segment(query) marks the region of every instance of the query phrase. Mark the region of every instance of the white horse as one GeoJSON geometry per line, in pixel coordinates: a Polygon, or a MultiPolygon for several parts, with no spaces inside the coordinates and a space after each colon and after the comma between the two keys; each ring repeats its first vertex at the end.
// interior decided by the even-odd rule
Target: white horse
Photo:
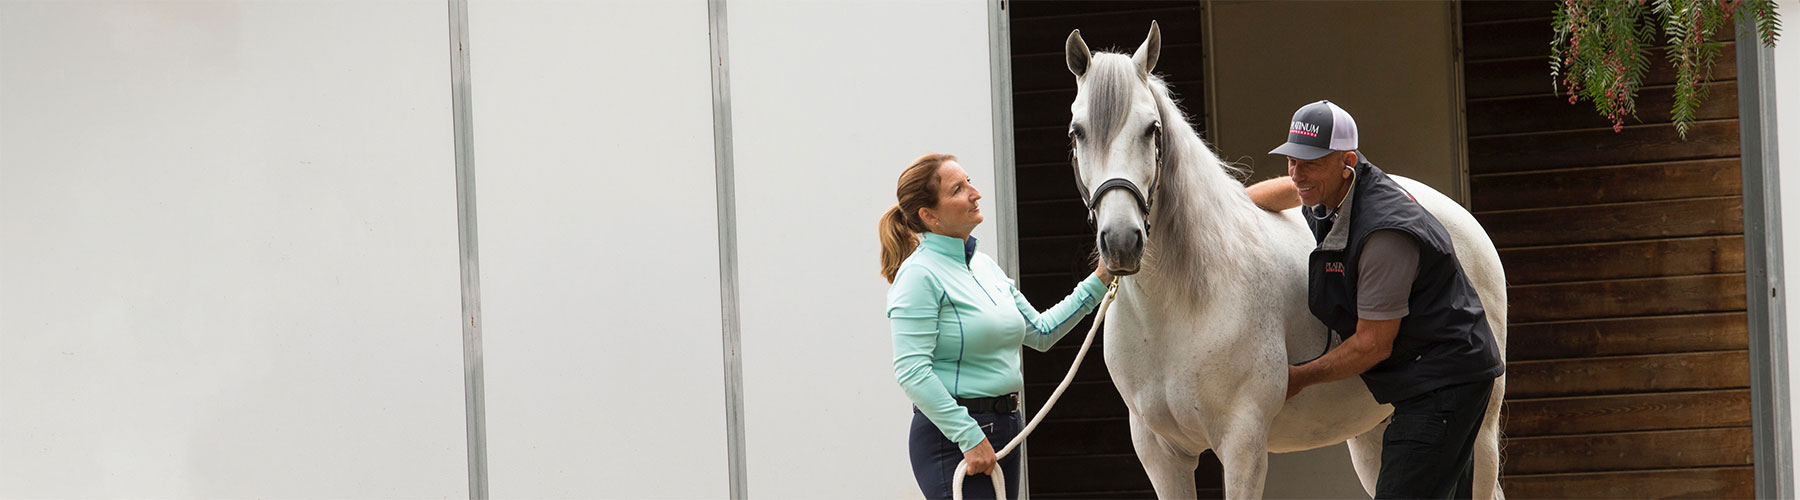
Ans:
{"type": "MultiPolygon", "coordinates": [[[[1373,495],[1380,459],[1382,435],[1393,407],[1377,404],[1358,377],[1310,387],[1286,400],[1286,364],[1316,358],[1326,347],[1328,330],[1308,312],[1306,268],[1315,241],[1297,209],[1274,214],[1254,206],[1230,168],[1199,138],[1160,77],[1151,74],[1160,51],[1160,31],[1153,22],[1148,37],[1134,54],[1091,53],[1077,30],[1066,41],[1067,64],[1078,80],[1070,131],[1078,183],[1085,196],[1098,196],[1090,205],[1097,229],[1097,245],[1113,273],[1125,277],[1105,323],[1105,360],[1129,412],[1134,447],[1160,498],[1194,498],[1194,474],[1200,453],[1213,449],[1223,464],[1227,498],[1259,498],[1263,493],[1269,452],[1301,451],[1348,441],[1353,463],[1364,489],[1373,495]]],[[[1454,201],[1415,180],[1394,176],[1451,234],[1457,258],[1478,292],[1493,333],[1504,355],[1507,310],[1504,277],[1497,251],[1475,219],[1454,201]]],[[[1499,462],[1499,413],[1506,379],[1497,380],[1474,448],[1474,499],[1504,498],[1497,483],[1499,462]]]]}

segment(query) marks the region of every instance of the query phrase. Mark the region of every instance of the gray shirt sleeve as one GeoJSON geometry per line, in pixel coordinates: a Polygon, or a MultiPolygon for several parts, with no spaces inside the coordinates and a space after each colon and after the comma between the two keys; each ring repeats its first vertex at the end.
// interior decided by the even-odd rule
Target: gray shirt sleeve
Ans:
{"type": "Polygon", "coordinates": [[[1409,301],[1410,291],[1418,272],[1419,251],[1417,242],[1409,235],[1399,230],[1377,230],[1365,239],[1358,263],[1357,302],[1357,314],[1360,319],[1371,320],[1390,320],[1405,317],[1409,312],[1409,301]]]}

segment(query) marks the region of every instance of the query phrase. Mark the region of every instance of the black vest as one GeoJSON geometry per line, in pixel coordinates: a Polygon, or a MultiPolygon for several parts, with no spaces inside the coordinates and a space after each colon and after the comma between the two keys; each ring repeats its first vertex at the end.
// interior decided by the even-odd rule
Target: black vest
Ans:
{"type": "Polygon", "coordinates": [[[1447,385],[1491,379],[1504,373],[1504,364],[1477,294],[1457,260],[1448,231],[1408,193],[1375,166],[1365,160],[1356,165],[1353,191],[1335,222],[1318,218],[1324,207],[1306,207],[1305,216],[1320,246],[1312,252],[1309,264],[1309,308],[1316,317],[1345,338],[1354,335],[1357,325],[1356,300],[1359,256],[1364,240],[1377,229],[1403,230],[1419,244],[1418,273],[1409,293],[1409,314],[1403,318],[1390,356],[1361,375],[1377,402],[1386,403],[1407,399],[1447,385]],[[1330,238],[1334,225],[1349,224],[1337,238],[1330,238]]]}

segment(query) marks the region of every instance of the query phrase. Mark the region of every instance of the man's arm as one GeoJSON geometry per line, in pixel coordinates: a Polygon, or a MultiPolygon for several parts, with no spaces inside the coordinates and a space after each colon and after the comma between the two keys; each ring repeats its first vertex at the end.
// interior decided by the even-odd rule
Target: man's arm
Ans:
{"type": "Polygon", "coordinates": [[[1284,176],[1266,180],[1250,186],[1246,188],[1246,192],[1254,203],[1265,210],[1277,212],[1297,207],[1302,204],[1297,188],[1290,177],[1284,176]]]}
{"type": "Polygon", "coordinates": [[[1390,356],[1401,320],[1402,319],[1378,320],[1359,319],[1356,332],[1340,346],[1317,359],[1301,365],[1288,367],[1288,382],[1287,397],[1291,397],[1307,386],[1339,380],[1359,375],[1390,356]]]}

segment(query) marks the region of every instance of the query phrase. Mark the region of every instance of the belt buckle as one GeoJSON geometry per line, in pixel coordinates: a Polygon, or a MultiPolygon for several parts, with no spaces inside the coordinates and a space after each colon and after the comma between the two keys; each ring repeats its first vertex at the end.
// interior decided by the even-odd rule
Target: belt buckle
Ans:
{"type": "Polygon", "coordinates": [[[1017,393],[1011,393],[999,399],[994,406],[996,413],[1011,413],[1018,410],[1019,402],[1017,393]]]}

